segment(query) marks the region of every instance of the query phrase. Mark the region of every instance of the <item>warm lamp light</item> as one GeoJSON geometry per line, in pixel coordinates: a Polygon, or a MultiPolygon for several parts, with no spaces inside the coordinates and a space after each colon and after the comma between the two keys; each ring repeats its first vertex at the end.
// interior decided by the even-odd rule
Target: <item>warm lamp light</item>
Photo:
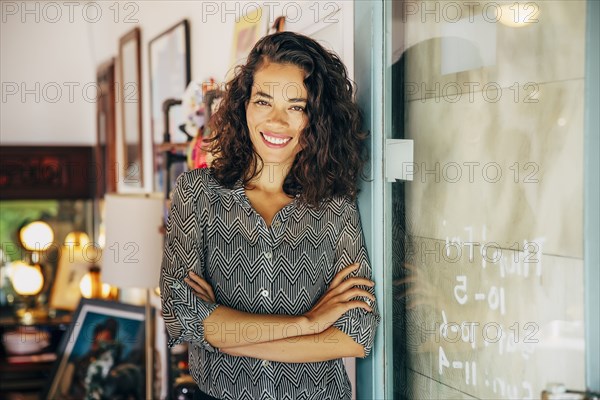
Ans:
{"type": "Polygon", "coordinates": [[[31,266],[22,261],[17,261],[12,263],[12,268],[11,279],[13,287],[18,294],[24,296],[30,296],[37,295],[42,290],[44,281],[43,275],[38,266],[31,266]]]}
{"type": "Polygon", "coordinates": [[[54,234],[51,227],[47,223],[40,221],[35,221],[27,225],[20,230],[19,235],[21,242],[26,249],[32,251],[39,251],[48,249],[52,243],[54,238],[54,234]]]}
{"type": "Polygon", "coordinates": [[[68,234],[64,241],[65,246],[83,247],[89,244],[90,242],[89,236],[85,232],[77,231],[73,231],[68,234]]]}
{"type": "Polygon", "coordinates": [[[539,6],[538,6],[531,2],[511,2],[511,4],[507,4],[500,7],[499,11],[501,12],[499,22],[506,26],[519,28],[531,25],[536,22],[539,15],[539,6]]]}
{"type": "MultiPolygon", "coordinates": [[[[88,271],[82,278],[79,286],[81,294],[84,298],[93,298],[92,279],[91,275],[88,271]]],[[[101,288],[101,298],[108,298],[111,294],[112,287],[106,283],[102,283],[101,288]]]]}

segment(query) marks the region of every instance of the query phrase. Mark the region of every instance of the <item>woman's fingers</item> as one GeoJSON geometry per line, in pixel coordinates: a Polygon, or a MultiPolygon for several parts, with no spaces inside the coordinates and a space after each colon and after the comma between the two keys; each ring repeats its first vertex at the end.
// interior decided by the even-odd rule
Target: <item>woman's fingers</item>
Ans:
{"type": "Polygon", "coordinates": [[[184,280],[195,292],[200,293],[204,295],[208,295],[204,289],[196,282],[190,278],[189,277],[185,277],[184,280]]]}
{"type": "MultiPolygon", "coordinates": [[[[210,284],[204,279],[192,271],[190,271],[188,279],[201,289],[202,293],[208,297],[207,301],[212,302],[217,302],[215,297],[214,292],[210,284]]],[[[201,290],[194,289],[198,292],[201,290]]]]}
{"type": "Polygon", "coordinates": [[[362,308],[369,312],[373,311],[371,307],[369,305],[362,301],[354,300],[356,301],[349,301],[342,304],[346,305],[346,311],[356,308],[362,308]]]}
{"type": "Polygon", "coordinates": [[[365,290],[357,288],[353,288],[348,290],[343,293],[336,296],[336,300],[340,301],[341,302],[346,302],[350,301],[350,299],[357,297],[366,297],[370,299],[370,300],[374,302],[375,300],[375,296],[374,296],[369,292],[365,290]]]}
{"type": "Polygon", "coordinates": [[[357,286],[365,286],[372,287],[374,286],[374,282],[366,278],[353,277],[355,278],[350,278],[344,281],[336,287],[337,288],[332,289],[332,293],[337,294],[344,292],[352,287],[357,286]]]}
{"type": "Polygon", "coordinates": [[[333,279],[329,287],[330,290],[336,287],[343,281],[345,277],[359,268],[360,266],[357,262],[346,267],[338,272],[333,279]]]}

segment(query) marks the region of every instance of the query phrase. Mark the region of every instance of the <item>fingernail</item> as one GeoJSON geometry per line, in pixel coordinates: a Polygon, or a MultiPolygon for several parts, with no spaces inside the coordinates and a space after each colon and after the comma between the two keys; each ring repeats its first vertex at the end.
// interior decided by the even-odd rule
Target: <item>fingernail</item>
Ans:
{"type": "Polygon", "coordinates": [[[192,276],[196,274],[192,271],[189,271],[189,275],[193,275],[192,276]]]}

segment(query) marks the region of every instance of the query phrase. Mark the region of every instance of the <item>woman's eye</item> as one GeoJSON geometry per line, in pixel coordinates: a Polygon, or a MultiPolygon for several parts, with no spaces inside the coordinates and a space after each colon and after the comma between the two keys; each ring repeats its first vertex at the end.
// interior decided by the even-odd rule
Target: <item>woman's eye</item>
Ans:
{"type": "Polygon", "coordinates": [[[254,102],[256,103],[254,104],[257,104],[261,106],[265,106],[269,104],[266,101],[262,100],[258,100],[254,102]]]}
{"type": "Polygon", "coordinates": [[[305,108],[300,106],[294,106],[291,108],[295,111],[297,111],[304,112],[305,110],[305,108]]]}

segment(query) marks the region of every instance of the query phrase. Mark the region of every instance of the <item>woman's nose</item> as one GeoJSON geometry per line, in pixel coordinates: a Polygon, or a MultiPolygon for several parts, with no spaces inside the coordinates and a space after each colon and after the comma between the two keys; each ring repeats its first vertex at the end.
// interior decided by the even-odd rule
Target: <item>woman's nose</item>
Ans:
{"type": "Polygon", "coordinates": [[[278,107],[272,107],[270,112],[268,116],[268,122],[270,122],[280,124],[287,124],[287,116],[286,112],[278,107]]]}

